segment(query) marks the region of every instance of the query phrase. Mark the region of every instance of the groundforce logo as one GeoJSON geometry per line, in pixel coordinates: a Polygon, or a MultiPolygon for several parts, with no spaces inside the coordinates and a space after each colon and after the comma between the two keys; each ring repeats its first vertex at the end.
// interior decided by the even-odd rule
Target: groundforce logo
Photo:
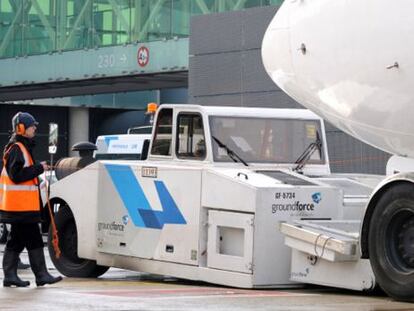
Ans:
{"type": "Polygon", "coordinates": [[[122,224],[118,224],[114,222],[110,223],[104,223],[100,222],[99,224],[98,222],[98,231],[108,230],[109,231],[119,231],[123,232],[124,230],[124,225],[122,224]]]}
{"type": "Polygon", "coordinates": [[[312,203],[301,203],[298,201],[297,201],[293,203],[283,204],[272,204],[272,213],[275,213],[279,211],[295,211],[293,212],[300,211],[314,211],[315,205],[312,203]]]}
{"type": "MultiPolygon", "coordinates": [[[[311,198],[312,198],[313,203],[303,203],[299,201],[296,201],[292,203],[276,203],[272,204],[272,213],[283,212],[313,212],[315,209],[315,204],[319,204],[322,200],[322,196],[320,192],[319,192],[312,194],[311,198]]],[[[293,198],[296,196],[290,196],[293,198]]]]}

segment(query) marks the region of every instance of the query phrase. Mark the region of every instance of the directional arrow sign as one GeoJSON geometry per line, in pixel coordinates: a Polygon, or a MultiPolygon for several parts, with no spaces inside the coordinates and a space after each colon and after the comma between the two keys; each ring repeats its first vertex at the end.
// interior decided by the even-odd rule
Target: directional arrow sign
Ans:
{"type": "Polygon", "coordinates": [[[125,54],[121,54],[123,55],[120,57],[120,62],[125,63],[127,60],[127,58],[125,54]]]}

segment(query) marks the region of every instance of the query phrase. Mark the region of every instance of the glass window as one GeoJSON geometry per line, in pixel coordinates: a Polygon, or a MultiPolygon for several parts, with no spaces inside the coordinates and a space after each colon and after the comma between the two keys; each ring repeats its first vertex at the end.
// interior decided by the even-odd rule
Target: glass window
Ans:
{"type": "Polygon", "coordinates": [[[94,29],[96,34],[95,45],[103,46],[112,45],[118,45],[130,41],[131,21],[131,5],[129,0],[119,0],[115,1],[111,0],[103,0],[99,2],[95,2],[94,7],[94,29]]]}
{"type": "Polygon", "coordinates": [[[172,131],[172,119],[173,113],[172,109],[168,108],[168,109],[164,108],[159,113],[155,131],[155,135],[151,151],[151,154],[154,155],[171,156],[172,131]]]}
{"type": "Polygon", "coordinates": [[[56,49],[60,50],[81,49],[87,47],[92,47],[92,38],[95,34],[93,27],[92,17],[93,1],[75,0],[67,0],[66,3],[62,1],[60,10],[65,13],[60,16],[59,25],[61,29],[59,36],[59,43],[56,49]]]}
{"type": "Polygon", "coordinates": [[[23,3],[20,1],[16,3],[7,1],[0,1],[0,57],[13,57],[17,55],[22,55],[22,32],[23,18],[22,20],[23,3]]]}
{"type": "Polygon", "coordinates": [[[176,151],[177,157],[182,158],[190,159],[203,160],[206,156],[206,149],[202,118],[200,114],[181,114],[178,116],[177,133],[177,140],[176,151]]]}
{"type": "Polygon", "coordinates": [[[190,19],[191,2],[187,0],[172,0],[172,21],[171,25],[172,29],[172,36],[181,37],[186,37],[189,35],[190,19]]]}
{"type": "Polygon", "coordinates": [[[0,0],[0,58],[37,54],[54,51],[80,49],[123,44],[130,42],[144,42],[167,39],[174,37],[188,37],[191,16],[196,15],[238,10],[246,8],[282,4],[282,0],[171,0],[61,0],[0,0]]]}
{"type": "Polygon", "coordinates": [[[24,25],[27,25],[24,33],[25,39],[24,44],[23,53],[29,55],[33,54],[46,53],[49,51],[54,50],[56,37],[56,27],[55,23],[56,19],[55,12],[55,0],[45,0],[43,1],[33,1],[29,11],[26,11],[22,18],[25,20],[24,25]]]}
{"type": "MultiPolygon", "coordinates": [[[[303,120],[281,119],[236,117],[210,117],[210,126],[212,134],[214,161],[221,162],[228,162],[233,161],[229,156],[225,148],[219,146],[219,144],[224,145],[240,157],[246,162],[259,163],[295,163],[302,154],[308,149],[311,144],[315,143],[320,139],[321,127],[320,122],[316,120],[303,120]]],[[[323,149],[323,145],[321,150],[316,150],[312,155],[307,163],[320,164],[324,164],[323,149]]]]}

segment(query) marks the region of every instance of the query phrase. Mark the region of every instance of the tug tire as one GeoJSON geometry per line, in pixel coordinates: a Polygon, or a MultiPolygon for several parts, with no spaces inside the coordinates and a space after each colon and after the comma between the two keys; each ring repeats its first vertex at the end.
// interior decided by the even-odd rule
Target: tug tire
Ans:
{"type": "Polygon", "coordinates": [[[99,265],[93,260],[79,258],[77,254],[77,233],[76,224],[72,213],[67,206],[62,206],[55,215],[55,221],[59,238],[59,246],[61,251],[61,255],[58,259],[56,257],[52,242],[52,238],[53,236],[51,227],[49,230],[48,241],[48,247],[51,259],[57,270],[62,274],[68,277],[91,278],[95,278],[105,273],[110,268],[108,267],[99,265]]]}

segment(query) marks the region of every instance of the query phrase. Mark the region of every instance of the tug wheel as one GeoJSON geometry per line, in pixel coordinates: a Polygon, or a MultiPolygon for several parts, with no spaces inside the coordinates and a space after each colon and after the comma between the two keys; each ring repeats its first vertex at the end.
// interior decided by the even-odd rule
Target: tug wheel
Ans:
{"type": "Polygon", "coordinates": [[[68,277],[74,277],[89,278],[97,277],[105,273],[109,268],[109,267],[97,265],[96,261],[79,258],[77,254],[77,240],[78,242],[76,224],[71,211],[67,206],[62,206],[55,215],[55,221],[59,238],[59,245],[61,252],[60,258],[56,258],[52,242],[52,228],[49,229],[48,242],[48,247],[51,259],[57,270],[62,274],[68,277]]]}
{"type": "Polygon", "coordinates": [[[414,185],[409,183],[402,183],[389,188],[379,200],[372,217],[369,231],[368,242],[370,262],[377,281],[382,289],[390,296],[398,300],[414,302],[414,185]]]}

